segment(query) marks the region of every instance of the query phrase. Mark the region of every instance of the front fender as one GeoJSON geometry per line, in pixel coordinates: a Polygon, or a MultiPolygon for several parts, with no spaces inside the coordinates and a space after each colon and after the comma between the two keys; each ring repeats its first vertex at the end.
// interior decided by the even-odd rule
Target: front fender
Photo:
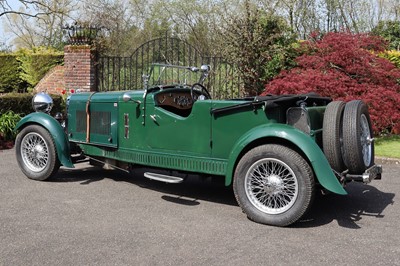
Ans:
{"type": "Polygon", "coordinates": [[[62,165],[67,167],[74,168],[73,164],[70,157],[70,150],[68,141],[65,133],[59,122],[49,115],[41,112],[35,112],[37,113],[32,113],[22,118],[17,124],[14,131],[18,131],[30,124],[36,124],[40,125],[46,129],[51,135],[55,143],[58,157],[59,160],[62,165]]]}
{"type": "Polygon", "coordinates": [[[226,185],[231,184],[235,166],[239,158],[239,156],[244,149],[253,142],[265,138],[272,138],[285,140],[285,142],[289,142],[298,147],[305,155],[311,163],[311,165],[319,182],[325,189],[338,194],[346,195],[347,193],[337,179],[334,174],[325,156],[320,148],[312,138],[299,130],[287,125],[283,124],[278,125],[274,124],[273,126],[267,125],[262,125],[252,129],[239,139],[232,150],[229,157],[225,182],[226,185]]]}

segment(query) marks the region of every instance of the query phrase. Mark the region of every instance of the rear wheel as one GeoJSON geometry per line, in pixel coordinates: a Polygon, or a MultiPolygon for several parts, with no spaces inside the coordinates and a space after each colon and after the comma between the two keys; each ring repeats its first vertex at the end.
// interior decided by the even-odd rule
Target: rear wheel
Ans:
{"type": "Polygon", "coordinates": [[[238,164],[235,173],[233,187],[236,199],[243,210],[251,220],[259,223],[278,226],[286,226],[295,222],[304,215],[311,205],[314,195],[314,176],[311,168],[301,155],[291,149],[280,145],[269,144],[254,148],[244,155],[238,164]]]}
{"type": "Polygon", "coordinates": [[[343,117],[343,141],[344,157],[346,165],[350,173],[357,174],[361,174],[368,168],[374,164],[374,152],[373,133],[371,127],[371,123],[367,105],[363,102],[359,100],[354,100],[346,104],[343,117]]]}
{"type": "Polygon", "coordinates": [[[31,125],[24,128],[18,135],[16,139],[16,153],[17,161],[23,173],[29,178],[35,180],[44,180],[54,175],[58,170],[60,166],[60,163],[58,159],[54,142],[48,131],[42,127],[37,125],[31,125]]]}

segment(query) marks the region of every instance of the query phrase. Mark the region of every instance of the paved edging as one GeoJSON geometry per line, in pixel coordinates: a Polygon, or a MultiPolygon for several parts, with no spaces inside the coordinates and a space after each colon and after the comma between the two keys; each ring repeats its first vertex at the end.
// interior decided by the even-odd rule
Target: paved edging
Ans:
{"type": "Polygon", "coordinates": [[[395,158],[379,157],[375,157],[375,163],[378,164],[393,164],[400,165],[400,159],[395,158]]]}

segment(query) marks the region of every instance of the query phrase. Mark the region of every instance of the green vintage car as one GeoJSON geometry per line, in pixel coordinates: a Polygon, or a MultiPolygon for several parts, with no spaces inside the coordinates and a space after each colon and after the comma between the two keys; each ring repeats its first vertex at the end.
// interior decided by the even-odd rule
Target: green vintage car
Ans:
{"type": "Polygon", "coordinates": [[[374,144],[367,106],[362,101],[340,102],[314,94],[298,95],[274,95],[222,100],[213,100],[204,83],[210,71],[209,65],[198,68],[153,64],[149,75],[144,76],[144,90],[109,92],[89,92],[72,94],[68,99],[65,120],[59,117],[53,118],[49,113],[52,102],[47,94],[38,93],[32,104],[37,111],[23,118],[16,127],[19,133],[16,140],[16,156],[22,172],[30,179],[45,180],[56,174],[60,166],[73,167],[77,157],[105,163],[119,169],[128,171],[138,165],[150,170],[143,175],[150,179],[170,183],[183,182],[187,173],[191,173],[223,179],[226,186],[232,185],[238,204],[251,220],[268,225],[287,226],[299,220],[311,206],[316,190],[321,189],[339,194],[346,194],[344,187],[350,181],[368,182],[381,178],[382,167],[374,164],[374,144]],[[156,169],[170,169],[171,175],[162,174],[156,169]]]}

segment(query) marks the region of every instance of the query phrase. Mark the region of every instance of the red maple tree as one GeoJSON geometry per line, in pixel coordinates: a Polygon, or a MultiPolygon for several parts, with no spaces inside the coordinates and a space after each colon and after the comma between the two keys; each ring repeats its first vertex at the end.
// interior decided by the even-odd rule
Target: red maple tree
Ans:
{"type": "Polygon", "coordinates": [[[379,37],[366,34],[354,34],[347,32],[339,33],[329,33],[319,38],[314,38],[318,35],[311,36],[311,40],[301,43],[302,55],[296,59],[297,66],[289,70],[283,71],[265,86],[265,91],[261,94],[291,94],[313,92],[339,100],[349,101],[355,99],[362,99],[370,106],[370,114],[375,132],[400,131],[400,70],[388,60],[378,57],[377,53],[386,49],[386,43],[379,37]]]}

